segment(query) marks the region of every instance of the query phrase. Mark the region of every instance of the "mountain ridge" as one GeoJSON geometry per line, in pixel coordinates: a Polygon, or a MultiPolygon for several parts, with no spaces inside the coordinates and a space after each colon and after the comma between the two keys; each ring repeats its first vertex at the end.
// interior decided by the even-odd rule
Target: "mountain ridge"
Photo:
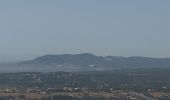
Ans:
{"type": "Polygon", "coordinates": [[[82,71],[101,71],[119,69],[140,68],[170,68],[170,58],[154,58],[135,56],[129,57],[111,56],[97,56],[93,54],[89,53],[83,53],[79,54],[70,54],[52,55],[46,55],[38,57],[32,60],[24,61],[10,65],[13,67],[8,67],[9,65],[4,69],[9,70],[6,68],[15,68],[15,70],[20,71],[29,71],[42,72],[61,71],[73,72],[82,71]]]}

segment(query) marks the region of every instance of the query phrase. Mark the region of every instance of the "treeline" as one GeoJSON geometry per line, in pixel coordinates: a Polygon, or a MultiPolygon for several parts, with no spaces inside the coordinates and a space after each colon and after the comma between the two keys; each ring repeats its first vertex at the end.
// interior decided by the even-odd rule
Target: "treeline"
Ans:
{"type": "Polygon", "coordinates": [[[86,88],[100,90],[110,90],[110,88],[118,90],[124,90],[143,91],[141,92],[149,90],[148,89],[160,91],[169,91],[170,93],[170,69],[158,69],[154,68],[156,69],[129,69],[109,71],[97,72],[77,72],[73,73],[69,72],[63,72],[43,73],[0,73],[0,86],[11,86],[19,88],[17,89],[27,88],[31,88],[38,87],[39,89],[52,88],[61,88],[66,87],[81,88],[85,87],[86,88]]]}
{"type": "Polygon", "coordinates": [[[128,99],[124,97],[116,98],[111,98],[97,97],[91,97],[87,96],[80,98],[69,96],[60,96],[56,95],[58,96],[51,96],[40,98],[41,99],[33,98],[31,99],[31,98],[24,96],[0,96],[0,100],[127,100],[128,99]]]}

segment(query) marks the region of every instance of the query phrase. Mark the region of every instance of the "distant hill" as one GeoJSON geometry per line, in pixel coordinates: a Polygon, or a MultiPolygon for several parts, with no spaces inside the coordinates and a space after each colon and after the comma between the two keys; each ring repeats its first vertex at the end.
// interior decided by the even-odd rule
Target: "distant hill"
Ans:
{"type": "Polygon", "coordinates": [[[35,59],[29,61],[25,61],[9,65],[9,63],[3,70],[5,69],[7,72],[10,68],[11,71],[15,70],[18,71],[34,71],[39,72],[44,71],[42,72],[61,71],[66,71],[70,72],[77,71],[100,71],[107,70],[120,69],[139,68],[170,68],[170,58],[157,58],[139,57],[126,57],[108,56],[104,57],[102,56],[98,56],[88,53],[81,53],[83,54],[78,54],[72,55],[74,54],[53,55],[47,55],[39,57],[35,59]]]}
{"type": "Polygon", "coordinates": [[[72,55],[74,54],[53,55],[47,55],[40,57],[37,58],[33,60],[21,62],[18,66],[24,67],[27,66],[26,69],[31,68],[44,71],[91,71],[96,70],[100,71],[105,70],[119,69],[121,68],[125,69],[132,68],[170,68],[170,58],[157,58],[139,57],[126,57],[108,56],[104,57],[102,56],[98,56],[88,53],[81,53],[83,54],[78,54],[72,55]]]}

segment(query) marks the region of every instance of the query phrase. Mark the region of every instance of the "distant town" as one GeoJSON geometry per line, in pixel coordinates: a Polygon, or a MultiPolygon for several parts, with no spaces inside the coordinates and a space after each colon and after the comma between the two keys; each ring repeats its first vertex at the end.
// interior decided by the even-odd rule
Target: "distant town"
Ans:
{"type": "Polygon", "coordinates": [[[107,71],[100,71],[78,72],[50,72],[46,73],[40,72],[30,72],[10,73],[0,73],[0,100],[170,100],[170,84],[169,73],[170,69],[158,68],[153,69],[149,68],[147,69],[126,69],[107,71]]]}

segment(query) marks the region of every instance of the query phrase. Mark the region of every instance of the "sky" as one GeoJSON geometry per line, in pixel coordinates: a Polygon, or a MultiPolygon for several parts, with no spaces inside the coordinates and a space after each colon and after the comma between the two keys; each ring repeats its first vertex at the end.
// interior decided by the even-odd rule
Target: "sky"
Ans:
{"type": "Polygon", "coordinates": [[[96,55],[106,56],[110,55],[117,56],[123,56],[127,57],[132,56],[140,56],[162,58],[170,58],[170,45],[169,47],[170,39],[170,0],[0,0],[0,62],[7,61],[14,61],[29,60],[43,55],[50,54],[70,54],[87,53],[92,53],[96,55]]]}

